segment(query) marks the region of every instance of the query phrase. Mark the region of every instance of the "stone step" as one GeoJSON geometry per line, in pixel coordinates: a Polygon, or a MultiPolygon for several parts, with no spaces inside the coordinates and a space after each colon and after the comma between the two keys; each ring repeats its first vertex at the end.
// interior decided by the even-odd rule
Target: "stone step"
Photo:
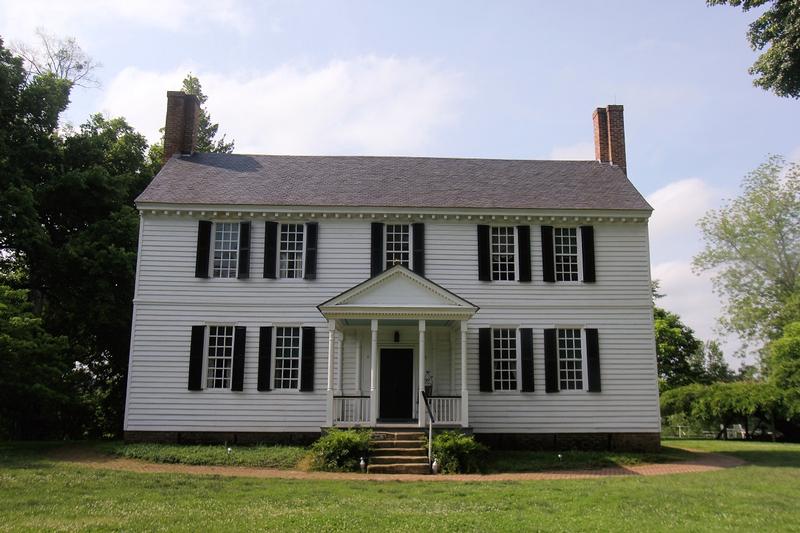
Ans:
{"type": "Polygon", "coordinates": [[[422,447],[422,440],[395,440],[391,441],[379,440],[374,440],[370,442],[371,447],[376,449],[385,448],[405,448],[422,447]]]}
{"type": "Polygon", "coordinates": [[[368,473],[393,474],[430,474],[430,468],[426,461],[426,464],[414,463],[377,464],[370,464],[367,469],[368,473]]]}
{"type": "Polygon", "coordinates": [[[373,456],[370,459],[370,465],[404,464],[421,464],[428,465],[427,455],[417,456],[373,456]]]}
{"type": "Polygon", "coordinates": [[[423,447],[405,447],[401,448],[397,447],[389,447],[385,448],[376,448],[371,451],[373,457],[380,456],[423,456],[427,457],[427,449],[423,447]]]}
{"type": "Polygon", "coordinates": [[[373,431],[373,440],[404,440],[423,439],[425,436],[425,432],[415,431],[373,431]]]}

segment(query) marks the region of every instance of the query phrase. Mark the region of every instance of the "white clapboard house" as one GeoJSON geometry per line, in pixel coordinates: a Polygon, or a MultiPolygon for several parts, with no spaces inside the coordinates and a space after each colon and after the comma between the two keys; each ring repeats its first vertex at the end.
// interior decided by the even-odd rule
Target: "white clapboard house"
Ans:
{"type": "Polygon", "coordinates": [[[436,426],[461,428],[496,446],[658,448],[660,429],[649,266],[648,221],[652,209],[626,176],[622,105],[596,109],[594,116],[596,161],[556,161],[397,157],[331,157],[194,153],[198,104],[194,96],[169,92],[165,136],[166,164],[136,202],[141,219],[125,419],[128,440],[227,440],[231,442],[312,438],[328,427],[426,426],[428,402],[436,426]]]}

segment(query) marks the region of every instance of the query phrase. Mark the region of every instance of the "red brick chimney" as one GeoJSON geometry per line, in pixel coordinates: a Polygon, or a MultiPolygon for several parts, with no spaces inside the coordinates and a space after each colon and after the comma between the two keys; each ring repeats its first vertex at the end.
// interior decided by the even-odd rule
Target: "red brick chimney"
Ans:
{"type": "Polygon", "coordinates": [[[187,155],[194,153],[196,147],[200,104],[198,99],[195,95],[187,94],[182,91],[167,91],[167,106],[164,137],[164,163],[176,153],[187,155]]]}
{"type": "Polygon", "coordinates": [[[604,163],[610,163],[618,166],[626,173],[626,160],[624,126],[623,105],[609,105],[605,108],[597,108],[593,114],[595,150],[595,155],[597,160],[604,163]]]}

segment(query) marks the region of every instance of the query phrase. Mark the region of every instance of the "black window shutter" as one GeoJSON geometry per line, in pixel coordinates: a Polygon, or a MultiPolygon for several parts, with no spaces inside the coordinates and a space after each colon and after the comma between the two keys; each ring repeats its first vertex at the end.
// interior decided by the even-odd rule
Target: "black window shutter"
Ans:
{"type": "Polygon", "coordinates": [[[559,392],[558,360],[557,341],[556,329],[544,329],[544,336],[545,360],[545,388],[547,393],[559,392]]]}
{"type": "Polygon", "coordinates": [[[601,392],[601,383],[598,330],[593,328],[585,328],[586,343],[588,374],[588,391],[593,392],[601,392]]]}
{"type": "Polygon", "coordinates": [[[212,222],[208,221],[199,221],[198,226],[198,231],[196,255],[196,264],[195,277],[204,278],[209,278],[210,247],[211,241],[212,222]]]}
{"type": "Polygon", "coordinates": [[[234,332],[234,347],[233,356],[231,390],[234,391],[243,391],[246,338],[246,327],[240,326],[236,326],[234,332]]]}
{"type": "Polygon", "coordinates": [[[300,391],[314,391],[315,337],[315,327],[302,327],[302,345],[301,364],[300,391]]]}
{"type": "Polygon", "coordinates": [[[270,391],[271,366],[272,344],[272,327],[266,326],[259,328],[259,341],[258,364],[258,376],[257,391],[270,391]]]}
{"type": "Polygon", "coordinates": [[[204,352],[205,336],[205,326],[199,325],[197,326],[192,326],[191,337],[189,366],[188,381],[188,390],[202,390],[202,379],[204,352]]]}
{"type": "Polygon", "coordinates": [[[384,224],[379,222],[373,222],[371,225],[371,278],[381,273],[384,269],[383,245],[384,229],[384,224]]]}
{"type": "Polygon", "coordinates": [[[268,220],[265,224],[265,240],[264,257],[263,278],[276,279],[277,257],[278,235],[278,229],[279,223],[268,220]]]}
{"type": "Polygon", "coordinates": [[[518,245],[519,279],[520,282],[528,282],[532,281],[531,268],[531,255],[530,232],[530,226],[517,226],[518,245]]]}
{"type": "Polygon", "coordinates": [[[245,279],[249,278],[250,266],[251,230],[251,222],[241,222],[239,225],[239,252],[237,277],[240,279],[245,279]]]}
{"type": "Polygon", "coordinates": [[[316,280],[317,260],[318,234],[318,223],[314,222],[306,223],[306,235],[305,252],[304,279],[311,280],[316,280]]]}
{"type": "Polygon", "coordinates": [[[541,233],[542,260],[543,270],[543,281],[548,282],[555,282],[554,248],[553,239],[553,226],[541,226],[541,233]]]}
{"type": "Polygon", "coordinates": [[[480,387],[480,391],[485,392],[493,392],[492,377],[492,356],[491,333],[491,328],[479,328],[479,365],[480,387]]]}
{"type": "Polygon", "coordinates": [[[425,276],[425,227],[424,223],[413,223],[412,228],[413,254],[413,271],[421,276],[425,276]]]}
{"type": "Polygon", "coordinates": [[[533,350],[533,330],[530,328],[520,328],[521,352],[521,365],[522,381],[521,392],[534,392],[534,386],[533,350]]]}
{"type": "Polygon", "coordinates": [[[478,225],[477,228],[478,250],[478,279],[481,281],[491,281],[491,268],[490,245],[490,227],[487,225],[478,225]]]}
{"type": "Polygon", "coordinates": [[[593,283],[596,281],[595,268],[594,235],[593,226],[580,226],[582,247],[583,279],[584,282],[593,283]]]}

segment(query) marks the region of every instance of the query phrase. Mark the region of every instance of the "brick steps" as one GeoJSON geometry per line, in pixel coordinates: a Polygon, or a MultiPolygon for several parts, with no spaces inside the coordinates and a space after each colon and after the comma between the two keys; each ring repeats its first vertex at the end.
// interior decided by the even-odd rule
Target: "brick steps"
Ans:
{"type": "Polygon", "coordinates": [[[375,431],[371,443],[373,451],[367,471],[371,473],[402,474],[430,474],[430,469],[427,456],[427,451],[424,445],[424,433],[417,430],[403,430],[375,431]]]}

